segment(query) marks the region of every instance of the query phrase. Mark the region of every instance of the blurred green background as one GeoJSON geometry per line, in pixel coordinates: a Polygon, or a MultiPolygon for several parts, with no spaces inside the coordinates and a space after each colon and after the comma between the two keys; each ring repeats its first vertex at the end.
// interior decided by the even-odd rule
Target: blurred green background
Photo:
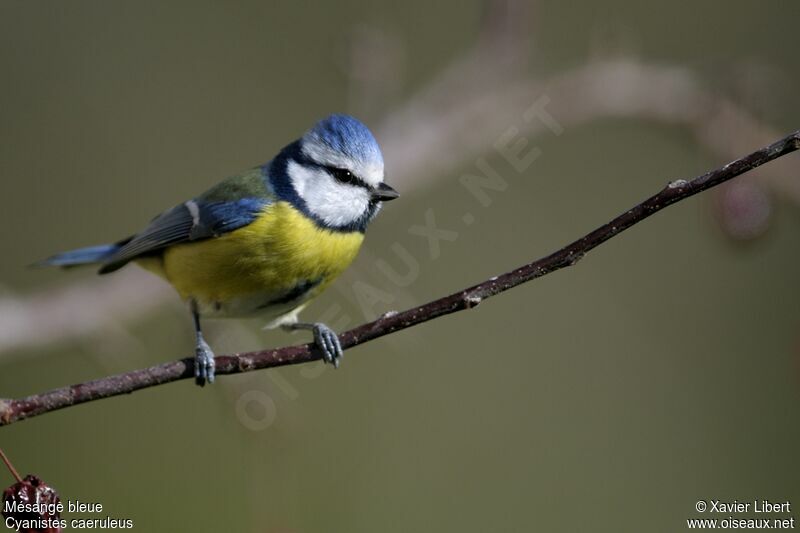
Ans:
{"type": "MultiPolygon", "coordinates": [[[[13,398],[189,355],[193,344],[188,314],[158,279],[119,272],[157,302],[126,314],[123,300],[96,329],[60,334],[58,329],[105,298],[120,298],[113,277],[98,279],[91,270],[28,270],[25,265],[59,250],[114,240],[133,232],[156,213],[197,193],[224,177],[260,163],[329,112],[354,112],[371,126],[386,150],[388,182],[402,192],[370,228],[364,251],[344,277],[304,314],[345,328],[386,311],[420,304],[552,252],[656,191],[671,179],[694,176],[800,127],[800,79],[796,35],[800,6],[792,2],[643,3],[630,0],[596,2],[294,2],[4,1],[0,2],[0,229],[4,251],[0,274],[0,397],[13,398]],[[517,126],[527,106],[498,97],[508,117],[467,151],[459,137],[433,134],[437,117],[418,116],[401,136],[398,119],[485,46],[490,52],[484,76],[452,81],[433,108],[455,116],[526,80],[534,81],[528,104],[545,94],[564,132],[532,131],[528,142],[542,151],[533,165],[517,174],[491,146],[501,132],[517,126]],[[612,97],[641,79],[612,76],[610,104],[572,117],[591,102],[543,81],[609,59],[668,69],[667,81],[686,74],[705,96],[688,119],[669,85],[635,90],[650,95],[662,88],[664,107],[621,110],[632,99],[612,97]],[[509,183],[485,208],[458,181],[484,156],[509,183]],[[409,231],[431,211],[439,227],[458,233],[433,256],[426,239],[409,231]],[[396,149],[422,138],[431,153],[396,149]],[[381,260],[405,276],[400,285],[385,275],[381,260]],[[413,259],[411,272],[397,251],[399,245],[413,259]],[[47,312],[50,297],[68,302],[47,312]],[[506,70],[492,70],[513,55],[506,70]]],[[[793,154],[766,175],[680,203],[600,247],[575,267],[515,289],[470,310],[352,349],[339,372],[313,365],[227,377],[202,391],[187,381],[55,412],[0,429],[0,444],[21,471],[39,474],[67,499],[103,503],[105,516],[133,519],[138,531],[336,532],[381,531],[680,531],[698,499],[787,500],[799,507],[800,300],[797,296],[800,158],[793,154]]],[[[306,341],[306,337],[258,330],[258,321],[211,323],[210,342],[221,353],[306,341]]],[[[458,133],[481,131],[482,121],[472,121],[458,133]]]]}

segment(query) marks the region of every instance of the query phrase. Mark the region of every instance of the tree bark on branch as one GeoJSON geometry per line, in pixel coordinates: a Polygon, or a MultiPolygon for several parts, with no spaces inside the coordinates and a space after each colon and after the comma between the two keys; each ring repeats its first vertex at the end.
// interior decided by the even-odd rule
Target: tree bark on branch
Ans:
{"type": "MultiPolygon", "coordinates": [[[[343,348],[347,349],[403,329],[449,314],[474,307],[486,299],[527,282],[576,263],[588,252],[632,226],[670,205],[699,193],[785,155],[800,149],[800,130],[786,137],[750,154],[690,180],[675,180],[654,195],[577,240],[551,254],[504,274],[444,297],[402,312],[386,313],[375,321],[364,324],[339,335],[343,348]]],[[[147,368],[61,388],[19,399],[0,400],[0,426],[78,404],[133,392],[141,389],[194,377],[193,358],[187,358],[147,368]]],[[[313,345],[304,344],[260,351],[221,356],[216,357],[216,371],[217,375],[241,373],[260,369],[316,361],[322,356],[313,345]]]]}

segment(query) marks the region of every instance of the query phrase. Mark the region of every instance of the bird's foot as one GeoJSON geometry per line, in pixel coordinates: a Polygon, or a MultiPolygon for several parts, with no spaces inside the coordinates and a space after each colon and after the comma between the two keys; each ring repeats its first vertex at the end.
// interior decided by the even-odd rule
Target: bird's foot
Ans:
{"type": "Polygon", "coordinates": [[[322,352],[324,361],[338,368],[343,355],[343,349],[336,333],[329,327],[322,323],[314,323],[312,329],[315,343],[322,352]]]}
{"type": "Polygon", "coordinates": [[[203,386],[207,383],[211,385],[214,381],[215,375],[215,364],[214,353],[206,342],[201,338],[197,341],[195,360],[195,381],[198,386],[203,386]]]}

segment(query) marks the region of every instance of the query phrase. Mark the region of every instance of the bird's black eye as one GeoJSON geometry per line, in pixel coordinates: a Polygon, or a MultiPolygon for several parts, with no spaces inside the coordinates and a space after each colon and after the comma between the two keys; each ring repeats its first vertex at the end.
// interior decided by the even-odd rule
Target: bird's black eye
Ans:
{"type": "Polygon", "coordinates": [[[349,184],[352,185],[361,186],[363,182],[357,177],[348,170],[339,168],[329,168],[329,170],[335,179],[341,183],[349,184]]]}

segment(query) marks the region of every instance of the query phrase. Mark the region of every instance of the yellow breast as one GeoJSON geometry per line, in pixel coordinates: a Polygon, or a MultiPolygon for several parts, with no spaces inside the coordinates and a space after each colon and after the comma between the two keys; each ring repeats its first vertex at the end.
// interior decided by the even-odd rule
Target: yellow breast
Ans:
{"type": "MultiPolygon", "coordinates": [[[[295,308],[325,289],[354,259],[365,237],[361,232],[343,233],[323,229],[286,202],[277,202],[266,207],[254,222],[242,228],[216,238],[173,246],[165,250],[162,263],[163,275],[176,289],[184,299],[193,298],[205,309],[204,314],[244,315],[275,307],[281,315],[286,311],[285,307],[295,308]],[[304,283],[311,287],[298,301],[287,301],[304,283]]],[[[153,269],[154,265],[142,265],[153,269]]]]}

